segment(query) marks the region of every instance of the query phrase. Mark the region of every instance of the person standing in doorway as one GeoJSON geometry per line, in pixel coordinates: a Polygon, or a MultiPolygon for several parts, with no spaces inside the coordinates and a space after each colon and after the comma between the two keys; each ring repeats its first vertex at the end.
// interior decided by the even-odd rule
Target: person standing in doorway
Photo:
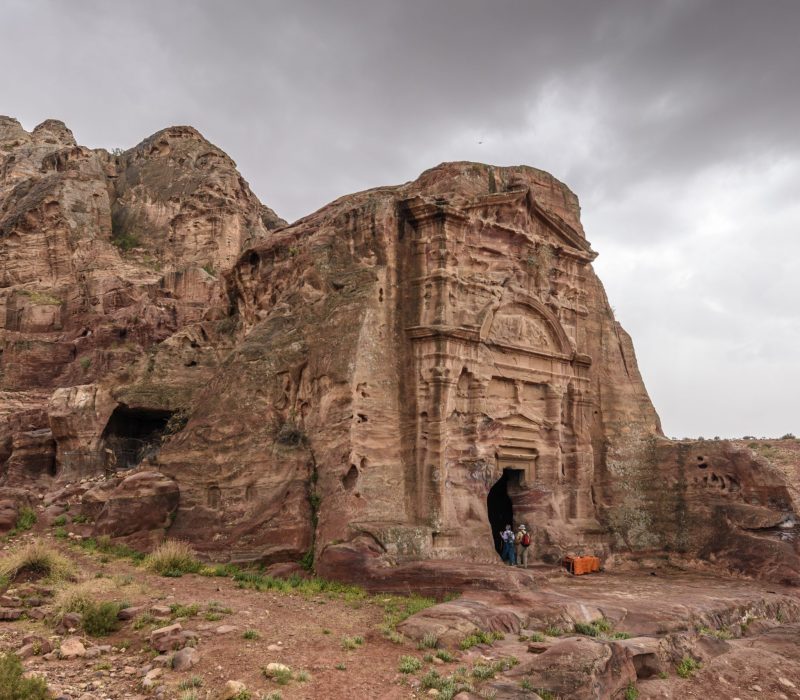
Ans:
{"type": "Polygon", "coordinates": [[[507,524],[504,530],[499,534],[503,543],[502,554],[503,561],[512,566],[514,566],[516,562],[515,551],[515,535],[511,525],[507,524]]]}
{"type": "Polygon", "coordinates": [[[531,543],[531,536],[524,524],[520,524],[515,537],[516,559],[517,566],[528,568],[528,554],[531,543]]]}

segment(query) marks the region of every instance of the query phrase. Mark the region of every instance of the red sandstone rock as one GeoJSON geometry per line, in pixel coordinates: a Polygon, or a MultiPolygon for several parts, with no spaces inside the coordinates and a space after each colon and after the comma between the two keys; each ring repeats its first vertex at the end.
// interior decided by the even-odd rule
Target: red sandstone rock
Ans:
{"type": "MultiPolygon", "coordinates": [[[[169,127],[119,156],[80,147],[64,124],[50,120],[28,133],[13,118],[0,120],[0,485],[51,490],[44,503],[63,505],[86,490],[82,509],[96,519],[95,531],[149,546],[168,530],[216,559],[286,565],[314,555],[317,573],[388,590],[420,585],[425,591],[532,585],[537,576],[476,573],[475,564],[497,564],[495,533],[510,518],[534,528],[533,561],[557,562],[564,554],[614,555],[668,550],[741,573],[788,582],[800,581],[797,545],[773,532],[796,511],[794,482],[751,451],[724,443],[676,443],[665,440],[636,366],[631,340],[616,322],[591,262],[596,257],[583,232],[576,195],[547,173],[528,167],[499,168],[471,163],[442,163],[408,184],[349,195],[288,226],[255,198],[229,158],[190,127],[169,127]],[[88,485],[76,482],[134,466],[165,475],[88,485]]],[[[0,527],[14,516],[5,506],[0,527]]]]}
{"type": "Polygon", "coordinates": [[[179,503],[179,491],[177,483],[164,475],[154,472],[142,471],[129,475],[111,490],[94,489],[83,496],[85,502],[96,497],[104,503],[95,518],[94,533],[118,538],[136,534],[143,537],[152,532],[162,535],[171,523],[171,517],[179,503]]]}

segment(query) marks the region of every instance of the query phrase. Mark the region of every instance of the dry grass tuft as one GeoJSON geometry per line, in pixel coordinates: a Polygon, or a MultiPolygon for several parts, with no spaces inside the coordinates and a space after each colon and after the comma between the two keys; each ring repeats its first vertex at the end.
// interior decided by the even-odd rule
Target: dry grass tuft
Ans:
{"type": "Polygon", "coordinates": [[[201,569],[201,564],[197,557],[195,552],[188,543],[176,540],[166,540],[144,559],[146,568],[163,576],[179,577],[185,573],[196,573],[201,569]]]}
{"type": "Polygon", "coordinates": [[[108,578],[96,578],[68,586],[57,592],[54,602],[54,610],[59,616],[71,612],[77,612],[82,614],[94,604],[99,599],[117,589],[115,582],[108,578]]]}
{"type": "Polygon", "coordinates": [[[71,560],[41,540],[35,540],[19,548],[0,561],[0,579],[5,579],[10,582],[24,575],[29,575],[34,578],[45,578],[52,582],[74,578],[75,568],[71,560]]]}

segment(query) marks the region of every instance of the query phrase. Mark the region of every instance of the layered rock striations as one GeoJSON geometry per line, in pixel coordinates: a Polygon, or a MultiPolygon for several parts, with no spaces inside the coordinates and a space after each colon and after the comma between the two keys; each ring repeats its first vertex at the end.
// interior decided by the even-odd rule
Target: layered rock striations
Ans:
{"type": "Polygon", "coordinates": [[[54,511],[67,500],[82,501],[98,532],[147,543],[168,534],[190,540],[211,558],[262,562],[313,561],[319,573],[383,586],[452,570],[450,562],[497,562],[495,533],[508,519],[534,526],[537,557],[553,562],[567,552],[654,554],[667,551],[714,561],[739,571],[793,581],[800,573],[794,542],[778,537],[778,529],[793,524],[795,505],[784,475],[746,448],[724,443],[676,443],[665,439],[639,373],[631,340],[616,321],[591,264],[596,255],[583,234],[576,195],[547,173],[528,167],[500,168],[471,163],[444,163],[403,186],[379,188],[342,198],[289,226],[256,200],[228,157],[189,127],[168,128],[118,156],[79,147],[63,124],[47,121],[28,135],[13,119],[0,121],[0,341],[3,347],[0,404],[0,464],[6,488],[37,486],[54,511]],[[142,537],[123,519],[137,493],[154,504],[142,537]],[[77,480],[115,472],[113,483],[75,489],[77,480]]]}

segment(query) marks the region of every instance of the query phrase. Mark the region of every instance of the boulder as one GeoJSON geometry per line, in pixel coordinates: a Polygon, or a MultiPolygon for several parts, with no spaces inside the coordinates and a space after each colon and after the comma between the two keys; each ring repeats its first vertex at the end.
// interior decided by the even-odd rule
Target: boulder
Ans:
{"type": "Polygon", "coordinates": [[[151,646],[157,651],[164,652],[181,649],[188,644],[194,643],[197,638],[197,634],[192,630],[183,630],[181,623],[174,623],[174,624],[153,630],[149,638],[151,646]]]}
{"type": "MultiPolygon", "coordinates": [[[[170,524],[170,518],[177,508],[179,500],[179,489],[177,483],[172,479],[156,472],[142,471],[128,476],[107,493],[102,493],[105,502],[95,520],[94,534],[100,536],[122,537],[156,531],[163,533],[170,524]]],[[[95,490],[86,493],[85,499],[91,498],[95,490]]]]}
{"type": "Polygon", "coordinates": [[[136,618],[147,609],[147,605],[140,605],[138,606],[131,606],[124,608],[120,610],[117,616],[119,620],[124,621],[128,621],[136,618]]]}
{"type": "Polygon", "coordinates": [[[193,668],[199,661],[199,654],[195,648],[191,647],[186,647],[176,652],[172,657],[171,664],[174,671],[184,671],[193,668]]]}
{"type": "Polygon", "coordinates": [[[86,648],[80,639],[76,637],[68,637],[61,641],[59,649],[59,654],[60,658],[69,660],[70,659],[84,657],[86,654],[86,648]]]}
{"type": "Polygon", "coordinates": [[[271,678],[285,674],[291,673],[291,668],[284,664],[276,662],[269,662],[263,669],[263,673],[267,678],[271,678]]]}
{"type": "MultiPolygon", "coordinates": [[[[582,637],[561,638],[541,654],[529,655],[497,681],[497,691],[503,689],[509,681],[515,682],[518,689],[522,678],[527,678],[533,687],[546,689],[556,696],[580,700],[591,700],[616,697],[631,683],[635,683],[637,677],[635,668],[628,651],[620,646],[582,637]]],[[[490,689],[495,684],[489,683],[490,689]]]]}
{"type": "Polygon", "coordinates": [[[0,533],[4,533],[10,531],[15,527],[19,513],[17,502],[7,499],[2,499],[0,502],[0,533]]]}
{"type": "Polygon", "coordinates": [[[56,633],[63,634],[72,630],[78,629],[82,623],[82,615],[79,613],[72,612],[64,614],[56,627],[56,633]]]}

